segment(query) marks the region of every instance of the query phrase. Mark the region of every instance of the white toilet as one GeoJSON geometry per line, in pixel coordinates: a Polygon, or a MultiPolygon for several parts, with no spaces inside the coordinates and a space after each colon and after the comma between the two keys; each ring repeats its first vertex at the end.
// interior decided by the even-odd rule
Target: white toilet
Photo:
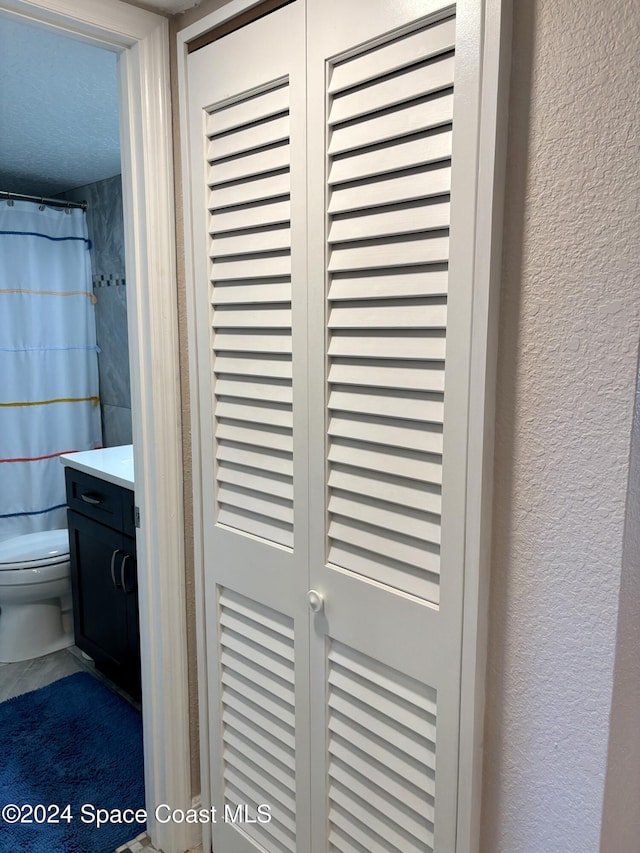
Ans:
{"type": "Polygon", "coordinates": [[[28,534],[0,541],[0,663],[12,663],[42,656],[72,645],[74,641],[71,613],[71,594],[68,529],[58,529],[28,534]]]}

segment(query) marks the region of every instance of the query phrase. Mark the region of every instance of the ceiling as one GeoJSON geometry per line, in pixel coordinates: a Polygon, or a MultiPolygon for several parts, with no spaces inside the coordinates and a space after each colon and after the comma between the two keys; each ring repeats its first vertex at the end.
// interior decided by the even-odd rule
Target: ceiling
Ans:
{"type": "Polygon", "coordinates": [[[0,15],[0,190],[48,196],[112,176],[120,172],[118,97],[116,54],[40,26],[31,26],[12,16],[0,15]]]}
{"type": "MultiPolygon", "coordinates": [[[[120,174],[120,158],[116,53],[39,25],[25,23],[24,19],[0,11],[0,190],[39,196],[49,196],[120,174]]],[[[148,8],[167,15],[181,12],[198,4],[199,0],[130,0],[131,4],[148,8]]]]}

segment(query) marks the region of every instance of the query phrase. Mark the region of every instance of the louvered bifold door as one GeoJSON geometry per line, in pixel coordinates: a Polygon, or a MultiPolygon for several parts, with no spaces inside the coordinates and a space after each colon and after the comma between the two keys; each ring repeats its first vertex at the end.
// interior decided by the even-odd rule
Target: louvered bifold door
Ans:
{"type": "Polygon", "coordinates": [[[324,608],[312,623],[312,740],[314,853],[327,850],[337,853],[449,853],[455,849],[460,675],[468,359],[468,319],[463,268],[474,247],[456,223],[465,217],[468,201],[456,193],[456,138],[473,133],[473,124],[456,109],[467,97],[464,79],[458,85],[455,8],[422,3],[423,18],[415,19],[417,3],[330,2],[309,4],[309,138],[311,423],[311,586],[324,598],[324,608]]]}
{"type": "Polygon", "coordinates": [[[189,59],[194,259],[197,302],[200,425],[203,455],[203,523],[211,727],[212,794],[217,816],[213,829],[214,849],[230,853],[261,850],[271,853],[299,853],[309,847],[308,658],[308,612],[304,601],[308,583],[306,303],[306,195],[304,9],[300,0],[190,55],[189,59]]]}

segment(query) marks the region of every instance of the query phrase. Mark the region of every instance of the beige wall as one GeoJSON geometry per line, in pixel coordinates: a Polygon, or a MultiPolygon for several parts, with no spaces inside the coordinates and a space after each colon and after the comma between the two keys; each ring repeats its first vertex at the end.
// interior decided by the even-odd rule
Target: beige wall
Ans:
{"type": "MultiPolygon", "coordinates": [[[[625,504],[639,328],[640,167],[635,136],[640,108],[640,89],[634,53],[640,37],[635,0],[611,0],[606,4],[564,0],[514,0],[514,30],[496,427],[495,500],[482,846],[483,853],[580,853],[599,849],[622,564],[625,504]]],[[[628,558],[627,589],[633,597],[621,619],[618,671],[625,673],[624,650],[637,634],[623,630],[640,599],[638,568],[628,558]]],[[[210,0],[172,20],[172,51],[176,32],[224,4],[222,0],[210,0]]],[[[614,790],[619,780],[610,767],[611,821],[620,839],[626,815],[616,814],[614,790]]],[[[628,732],[633,718],[628,696],[619,700],[628,732]]],[[[189,478],[187,394],[185,398],[185,470],[189,478]]],[[[181,337],[185,348],[184,281],[181,269],[181,337]]],[[[190,622],[194,622],[192,570],[189,566],[190,622]]],[[[627,847],[604,845],[603,853],[626,853],[627,847]]],[[[195,670],[191,667],[190,682],[195,712],[195,670]]],[[[197,752],[191,758],[197,780],[197,752]]],[[[615,741],[624,754],[623,735],[615,741]]]]}
{"type": "MultiPolygon", "coordinates": [[[[630,433],[635,386],[640,304],[640,247],[638,132],[640,97],[637,57],[640,15],[635,0],[589,3],[572,0],[515,0],[503,281],[500,324],[493,552],[482,849],[488,853],[563,853],[599,850],[621,570],[630,433]]],[[[605,853],[638,850],[638,834],[632,847],[603,847],[605,853]]],[[[638,611],[639,598],[636,578],[633,607],[638,611]]]]}

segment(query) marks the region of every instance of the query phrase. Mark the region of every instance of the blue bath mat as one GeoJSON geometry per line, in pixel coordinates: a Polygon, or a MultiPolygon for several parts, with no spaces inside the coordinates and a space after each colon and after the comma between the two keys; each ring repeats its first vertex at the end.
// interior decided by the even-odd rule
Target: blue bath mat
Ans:
{"type": "Polygon", "coordinates": [[[122,817],[125,809],[144,809],[142,726],[140,714],[88,673],[77,673],[37,690],[0,703],[0,851],[15,853],[109,853],[141,833],[145,828],[143,823],[107,823],[99,828],[96,824],[97,809],[118,810],[116,817],[122,817]],[[23,819],[31,816],[32,823],[14,822],[16,810],[12,806],[20,808],[23,819]],[[38,823],[45,819],[59,822],[38,823]],[[30,815],[28,806],[35,807],[30,815]]]}

